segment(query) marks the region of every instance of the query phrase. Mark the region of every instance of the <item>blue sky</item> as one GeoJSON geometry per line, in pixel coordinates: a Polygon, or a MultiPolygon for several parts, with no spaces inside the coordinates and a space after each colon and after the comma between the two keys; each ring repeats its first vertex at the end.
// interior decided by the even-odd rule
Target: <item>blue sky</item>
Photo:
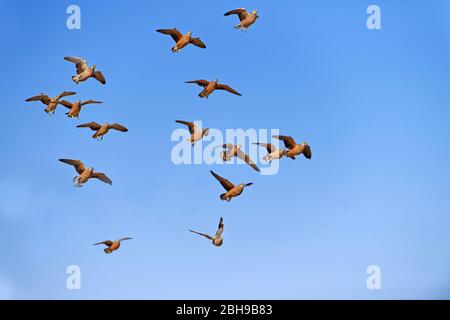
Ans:
{"type": "Polygon", "coordinates": [[[450,93],[450,26],[448,1],[375,1],[382,9],[382,30],[371,31],[366,28],[366,8],[375,2],[358,0],[342,1],[163,1],[4,1],[0,1],[0,29],[2,72],[0,83],[2,90],[0,180],[0,298],[51,299],[404,299],[450,298],[450,196],[450,128],[448,124],[450,93]],[[172,130],[180,127],[174,119],[199,120],[212,128],[276,128],[300,141],[307,140],[313,149],[312,161],[283,159],[277,176],[259,176],[245,165],[174,165],[170,159],[172,130]],[[77,91],[79,99],[99,99],[105,103],[86,107],[78,121],[65,117],[61,107],[53,117],[46,116],[40,103],[24,103],[25,99],[42,91],[53,96],[63,90],[77,91]],[[60,158],[78,158],[111,176],[113,187],[93,180],[79,190],[72,186],[73,169],[56,161],[60,158]],[[62,58],[67,55],[81,56],[97,66],[108,78],[105,86],[90,80],[77,86],[70,80],[75,68],[62,58]],[[208,49],[188,47],[178,54],[171,54],[172,40],[153,30],[174,27],[201,37],[208,49]],[[220,187],[209,174],[210,168],[236,182],[255,182],[242,196],[227,203],[219,201],[220,187]],[[200,78],[221,80],[244,94],[241,98],[220,91],[207,100],[198,99],[199,88],[182,82],[200,78]],[[90,138],[91,133],[74,126],[87,121],[123,123],[131,130],[125,134],[114,132],[100,142],[90,138]],[[245,34],[234,29],[236,17],[222,17],[225,11],[242,6],[260,11],[261,18],[245,34]],[[221,215],[225,220],[224,244],[220,249],[186,231],[190,229],[213,233],[221,215]],[[124,236],[135,237],[110,257],[91,243],[124,236]],[[382,290],[366,289],[366,267],[376,264],[382,269],[382,290]],[[72,4],[81,6],[82,30],[66,29],[66,7],[72,4]],[[80,265],[82,290],[66,289],[67,265],[80,265]]]}

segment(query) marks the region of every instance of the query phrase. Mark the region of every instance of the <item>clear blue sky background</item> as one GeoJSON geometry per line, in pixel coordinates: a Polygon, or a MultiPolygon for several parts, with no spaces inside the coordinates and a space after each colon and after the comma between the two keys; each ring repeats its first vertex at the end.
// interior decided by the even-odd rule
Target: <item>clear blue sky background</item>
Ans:
{"type": "Polygon", "coordinates": [[[448,1],[375,1],[382,9],[382,31],[371,31],[366,28],[366,9],[373,1],[83,1],[4,1],[0,1],[0,38],[2,45],[0,156],[0,298],[124,299],[311,299],[450,298],[450,125],[450,26],[448,1]],[[179,128],[174,119],[199,120],[214,128],[278,128],[313,147],[312,161],[284,159],[276,176],[259,176],[245,166],[174,166],[170,158],[172,130],[179,128]],[[46,115],[40,103],[27,103],[23,100],[42,91],[53,96],[63,90],[76,90],[81,99],[100,99],[105,104],[86,107],[79,121],[66,118],[61,107],[53,118],[46,115]],[[81,159],[113,178],[113,187],[93,180],[79,190],[72,186],[73,169],[56,161],[59,157],[81,159]],[[103,71],[108,82],[105,87],[91,80],[77,86],[70,81],[75,68],[62,57],[67,55],[82,56],[103,71]],[[205,50],[189,46],[179,54],[171,54],[172,39],[153,30],[173,27],[199,35],[209,47],[205,50]],[[255,184],[240,197],[226,204],[217,199],[222,190],[209,173],[210,168],[236,182],[251,181],[255,184]],[[199,87],[182,83],[195,78],[219,79],[244,93],[241,98],[220,91],[207,100],[198,99],[199,87]],[[90,138],[91,132],[74,127],[88,121],[124,123],[131,130],[125,134],[114,132],[100,143],[90,138]],[[222,17],[225,11],[242,6],[259,9],[261,18],[246,34],[235,30],[236,17],[222,17]],[[220,249],[186,231],[190,228],[214,233],[220,215],[225,218],[224,244],[220,249]],[[124,236],[135,237],[110,257],[91,243],[124,236]],[[82,7],[82,30],[66,29],[66,7],[72,3],[82,7]],[[382,291],[366,289],[366,268],[374,263],[382,269],[382,291]],[[82,291],[66,289],[66,267],[73,264],[81,266],[82,291]]]}

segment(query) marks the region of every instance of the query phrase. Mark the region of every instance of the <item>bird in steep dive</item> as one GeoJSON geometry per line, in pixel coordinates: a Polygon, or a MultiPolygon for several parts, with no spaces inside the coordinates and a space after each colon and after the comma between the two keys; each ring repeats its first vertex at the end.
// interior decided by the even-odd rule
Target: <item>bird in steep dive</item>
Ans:
{"type": "Polygon", "coordinates": [[[220,221],[218,226],[218,230],[216,232],[214,237],[211,236],[207,234],[198,232],[193,230],[189,230],[189,231],[197,234],[207,238],[207,239],[211,240],[213,245],[218,247],[222,245],[223,243],[222,232],[223,234],[224,228],[223,218],[221,216],[220,221]]]}

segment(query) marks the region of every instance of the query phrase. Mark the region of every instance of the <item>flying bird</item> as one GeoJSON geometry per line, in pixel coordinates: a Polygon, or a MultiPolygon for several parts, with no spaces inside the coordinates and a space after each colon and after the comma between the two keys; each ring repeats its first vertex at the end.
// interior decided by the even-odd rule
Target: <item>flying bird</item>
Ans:
{"type": "Polygon", "coordinates": [[[263,160],[269,161],[269,165],[272,161],[273,160],[277,160],[282,158],[285,154],[286,150],[277,149],[273,144],[269,143],[252,143],[254,144],[266,148],[268,153],[267,155],[263,157],[263,160]]]}
{"type": "Polygon", "coordinates": [[[184,35],[178,30],[175,28],[171,29],[161,29],[155,30],[158,32],[166,35],[170,35],[175,42],[175,46],[170,49],[175,53],[178,52],[189,44],[192,44],[198,47],[202,48],[206,48],[206,46],[200,39],[199,37],[195,38],[191,37],[192,33],[191,31],[184,35]]]}
{"type": "Polygon", "coordinates": [[[60,105],[60,99],[67,96],[74,95],[77,93],[69,91],[69,92],[64,91],[57,96],[51,98],[47,95],[42,93],[38,95],[29,98],[24,101],[28,102],[35,101],[39,101],[45,105],[48,106],[43,110],[50,115],[54,114],[59,103],[60,105]]]}
{"type": "Polygon", "coordinates": [[[223,234],[224,228],[223,218],[221,216],[217,231],[214,237],[211,236],[207,234],[201,233],[196,231],[190,230],[189,231],[207,238],[207,239],[212,240],[212,243],[213,245],[218,247],[222,245],[223,243],[222,232],[223,234]]]}
{"type": "Polygon", "coordinates": [[[103,250],[107,254],[111,254],[113,251],[118,250],[121,244],[121,241],[133,239],[129,237],[125,237],[125,238],[118,239],[114,241],[108,240],[103,241],[103,242],[96,243],[93,245],[98,245],[103,244],[107,246],[108,247],[103,250]]]}
{"type": "Polygon", "coordinates": [[[82,161],[78,160],[66,159],[58,159],[62,162],[74,166],[78,174],[72,179],[76,187],[80,187],[90,179],[95,178],[105,183],[112,185],[112,182],[104,173],[94,172],[94,168],[88,168],[84,165],[82,161]]]}
{"type": "Polygon", "coordinates": [[[197,80],[187,81],[184,83],[194,83],[204,88],[199,94],[200,99],[201,98],[208,98],[211,93],[216,90],[225,90],[231,93],[236,95],[241,96],[241,94],[229,86],[225,84],[219,84],[217,79],[213,80],[214,81],[209,81],[202,79],[201,80],[197,80]]]}
{"type": "Polygon", "coordinates": [[[186,140],[190,142],[193,146],[197,141],[200,141],[203,137],[208,136],[209,132],[209,128],[207,128],[200,130],[197,125],[192,122],[190,122],[182,120],[176,120],[176,122],[188,126],[189,131],[191,135],[192,136],[186,140]]]}
{"type": "Polygon", "coordinates": [[[236,145],[232,144],[228,143],[230,144],[223,144],[221,147],[227,151],[221,151],[220,156],[223,161],[228,161],[232,159],[233,157],[237,157],[244,161],[251,167],[256,171],[260,172],[260,170],[250,158],[248,154],[247,154],[241,150],[241,145],[236,145]]]}
{"type": "Polygon", "coordinates": [[[101,83],[106,84],[105,78],[101,71],[96,71],[96,66],[94,65],[88,67],[86,59],[76,57],[66,56],[64,59],[75,64],[76,68],[77,75],[72,76],[72,80],[77,84],[86,80],[92,77],[101,83]]]}
{"type": "Polygon", "coordinates": [[[102,125],[99,124],[95,122],[92,122],[83,124],[77,126],[77,128],[89,128],[95,132],[92,138],[100,140],[102,140],[104,135],[108,133],[110,129],[112,129],[123,132],[127,132],[128,130],[127,128],[117,123],[112,124],[106,123],[102,125]]]}
{"type": "Polygon", "coordinates": [[[235,197],[239,196],[243,191],[245,187],[251,186],[253,183],[242,184],[235,185],[226,179],[218,175],[210,169],[211,174],[216,178],[227,192],[220,195],[220,199],[227,202],[231,201],[232,198],[235,197]]]}
{"type": "Polygon", "coordinates": [[[312,154],[311,153],[311,149],[308,143],[306,142],[302,142],[301,144],[297,144],[294,139],[290,136],[275,135],[272,137],[283,141],[285,146],[288,150],[284,151],[285,156],[295,160],[295,156],[302,154],[308,159],[311,159],[312,154]]]}
{"type": "Polygon", "coordinates": [[[89,104],[99,104],[103,102],[99,101],[93,100],[88,100],[84,101],[78,100],[73,103],[71,103],[65,100],[61,100],[63,101],[60,101],[60,104],[69,109],[70,109],[69,112],[65,113],[69,118],[79,118],[79,115],[83,106],[89,104]]]}
{"type": "Polygon", "coordinates": [[[224,16],[227,16],[235,14],[238,15],[240,22],[239,24],[235,26],[236,29],[240,29],[244,31],[245,31],[259,18],[258,14],[258,10],[255,10],[250,13],[247,12],[245,8],[240,8],[238,9],[232,10],[224,14],[224,16]]]}

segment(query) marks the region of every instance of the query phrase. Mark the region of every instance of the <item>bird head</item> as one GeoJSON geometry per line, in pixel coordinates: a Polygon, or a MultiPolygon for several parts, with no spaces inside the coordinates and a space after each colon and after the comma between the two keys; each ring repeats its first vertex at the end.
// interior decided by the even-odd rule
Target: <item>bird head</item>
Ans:
{"type": "Polygon", "coordinates": [[[90,168],[91,172],[94,172],[95,168],[94,170],[94,167],[92,167],[90,168]]]}
{"type": "Polygon", "coordinates": [[[308,146],[310,145],[306,142],[302,142],[301,145],[304,146],[308,146]]]}
{"type": "Polygon", "coordinates": [[[92,65],[91,68],[93,70],[97,69],[96,68],[96,65],[92,65]]]}
{"type": "Polygon", "coordinates": [[[211,82],[218,83],[219,80],[217,79],[215,79],[211,82]]]}
{"type": "Polygon", "coordinates": [[[193,32],[191,31],[190,30],[187,34],[190,36],[191,36],[193,32]]]}
{"type": "Polygon", "coordinates": [[[111,125],[107,122],[103,125],[107,126],[111,125]]]}
{"type": "Polygon", "coordinates": [[[258,10],[254,9],[256,10],[253,10],[252,14],[258,16],[256,17],[260,17],[256,14],[258,14],[258,10]]]}
{"type": "Polygon", "coordinates": [[[237,144],[236,147],[236,149],[241,149],[241,144],[237,144]]]}

